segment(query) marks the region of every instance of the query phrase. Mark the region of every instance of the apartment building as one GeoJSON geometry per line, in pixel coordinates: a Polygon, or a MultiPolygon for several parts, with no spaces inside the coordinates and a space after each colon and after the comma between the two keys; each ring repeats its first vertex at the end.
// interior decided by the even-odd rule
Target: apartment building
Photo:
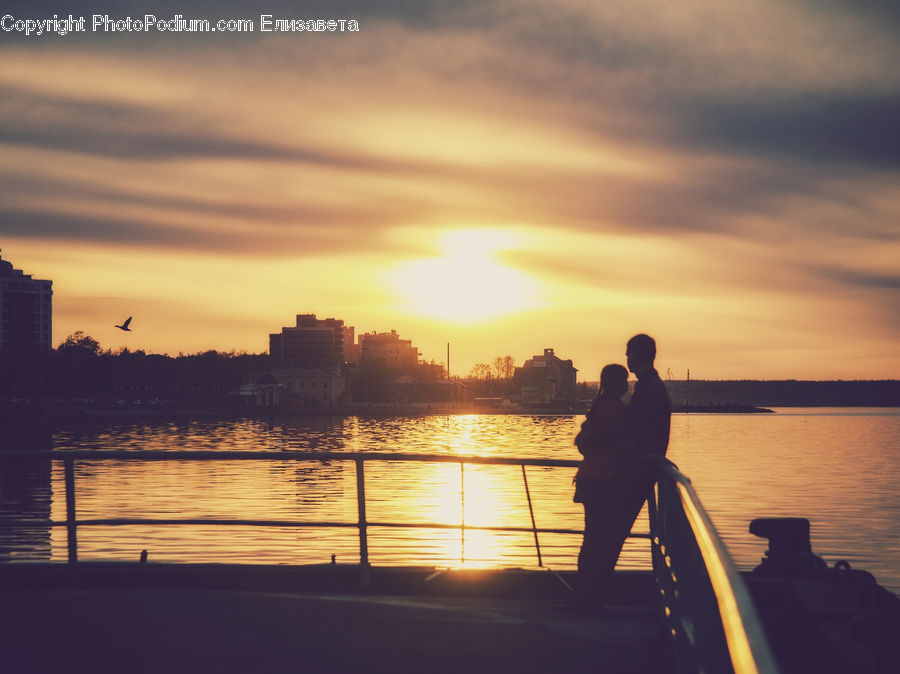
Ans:
{"type": "Polygon", "coordinates": [[[34,279],[0,257],[0,355],[27,355],[49,351],[52,347],[52,281],[34,279]]]}

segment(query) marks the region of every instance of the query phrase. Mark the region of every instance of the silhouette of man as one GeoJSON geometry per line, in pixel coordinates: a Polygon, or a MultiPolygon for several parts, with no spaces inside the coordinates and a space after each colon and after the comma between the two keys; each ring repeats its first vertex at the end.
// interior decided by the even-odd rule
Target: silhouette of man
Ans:
{"type": "Polygon", "coordinates": [[[668,447],[670,427],[671,404],[664,384],[653,366],[656,354],[655,340],[647,334],[637,334],[628,341],[626,351],[628,369],[636,375],[638,380],[635,385],[633,395],[628,405],[627,416],[632,439],[638,454],[653,454],[664,456],[668,447]]]}
{"type": "Polygon", "coordinates": [[[656,353],[656,344],[652,337],[645,334],[637,334],[628,341],[626,351],[628,369],[638,377],[633,394],[625,411],[625,430],[629,446],[612,478],[604,481],[603,488],[594,490],[585,501],[585,538],[578,562],[580,593],[575,606],[580,610],[597,610],[607,601],[610,581],[622,548],[655,480],[654,468],[645,458],[650,454],[665,456],[669,440],[671,405],[666,388],[653,366],[656,353]]]}

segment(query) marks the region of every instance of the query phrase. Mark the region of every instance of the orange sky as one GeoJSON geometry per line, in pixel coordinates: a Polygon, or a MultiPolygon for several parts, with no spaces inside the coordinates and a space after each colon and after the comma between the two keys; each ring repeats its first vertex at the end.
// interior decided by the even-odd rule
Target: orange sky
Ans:
{"type": "MultiPolygon", "coordinates": [[[[266,351],[268,335],[293,322],[297,312],[341,318],[359,332],[397,330],[427,357],[443,363],[449,341],[453,374],[465,374],[474,363],[510,353],[519,363],[550,346],[593,381],[606,362],[624,362],[624,343],[635,332],[650,332],[659,342],[659,368],[682,378],[900,379],[900,10],[875,0],[306,3],[309,18],[358,19],[360,31],[291,34],[260,33],[258,18],[239,3],[191,3],[190,8],[121,2],[115,14],[256,19],[256,32],[27,35],[0,31],[0,247],[4,258],[33,276],[54,280],[54,344],[80,329],[109,347],[173,353],[210,349],[266,351]],[[135,316],[127,336],[112,327],[126,316],[135,316]]],[[[38,3],[12,13],[15,19],[52,17],[54,11],[38,3]]],[[[92,7],[64,9],[90,22],[92,7]]],[[[276,16],[295,17],[297,11],[269,9],[276,16]]]]}

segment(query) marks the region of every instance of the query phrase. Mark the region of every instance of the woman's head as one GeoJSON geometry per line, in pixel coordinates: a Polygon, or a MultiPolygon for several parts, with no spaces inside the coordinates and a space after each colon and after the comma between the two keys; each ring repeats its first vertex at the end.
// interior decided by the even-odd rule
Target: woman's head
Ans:
{"type": "Polygon", "coordinates": [[[622,396],[628,390],[628,371],[624,366],[617,364],[608,364],[602,369],[600,379],[600,392],[609,395],[622,396]]]}

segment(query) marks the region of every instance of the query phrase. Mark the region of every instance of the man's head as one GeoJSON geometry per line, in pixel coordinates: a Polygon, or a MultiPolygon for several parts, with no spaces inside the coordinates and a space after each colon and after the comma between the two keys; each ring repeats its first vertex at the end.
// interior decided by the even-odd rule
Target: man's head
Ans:
{"type": "Polygon", "coordinates": [[[653,368],[653,365],[656,353],[656,347],[655,340],[647,334],[639,334],[632,337],[627,343],[626,352],[628,369],[639,376],[653,368]]]}

